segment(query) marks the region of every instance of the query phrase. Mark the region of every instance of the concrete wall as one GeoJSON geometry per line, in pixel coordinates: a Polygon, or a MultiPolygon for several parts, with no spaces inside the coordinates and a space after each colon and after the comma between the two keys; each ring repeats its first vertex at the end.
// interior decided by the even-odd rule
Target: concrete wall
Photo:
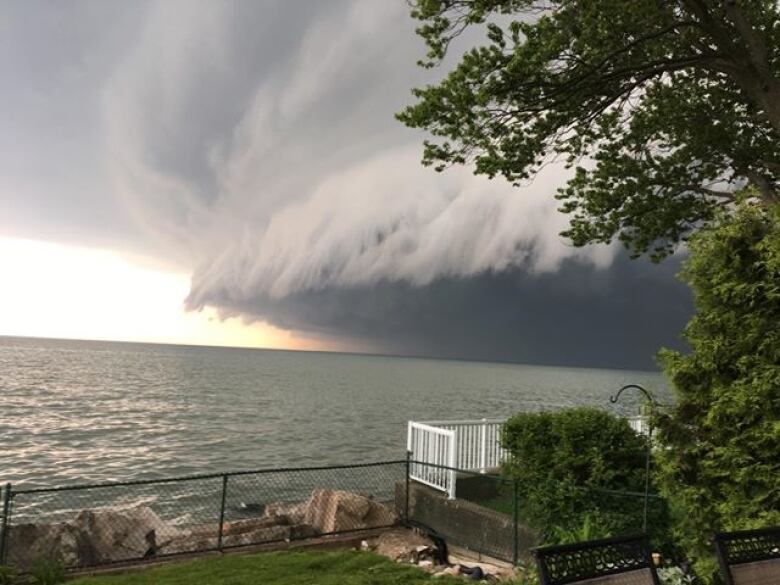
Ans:
{"type": "MultiPolygon", "coordinates": [[[[423,524],[432,529],[450,543],[503,560],[513,561],[515,538],[513,521],[511,517],[462,499],[448,500],[444,493],[412,481],[409,490],[409,520],[423,524]]],[[[517,529],[517,558],[523,560],[529,558],[529,549],[537,544],[535,534],[527,527],[520,525],[517,529]]],[[[401,511],[404,505],[404,484],[400,483],[397,487],[397,504],[401,511]]]]}

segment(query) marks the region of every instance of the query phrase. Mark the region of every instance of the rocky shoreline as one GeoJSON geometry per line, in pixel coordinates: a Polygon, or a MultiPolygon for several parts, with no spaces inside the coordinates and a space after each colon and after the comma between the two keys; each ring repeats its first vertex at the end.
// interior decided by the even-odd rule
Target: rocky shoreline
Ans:
{"type": "MultiPolygon", "coordinates": [[[[183,527],[161,519],[150,507],[141,505],[127,508],[104,508],[81,510],[70,521],[48,524],[20,524],[11,526],[8,533],[8,563],[20,569],[30,568],[42,558],[55,558],[67,567],[87,567],[110,563],[135,560],[179,553],[215,550],[219,543],[219,522],[183,527]]],[[[222,546],[226,548],[294,540],[334,533],[391,526],[398,524],[399,517],[392,507],[375,501],[370,496],[344,491],[321,488],[314,490],[308,500],[301,502],[276,502],[266,505],[257,517],[222,523],[222,546]]]]}

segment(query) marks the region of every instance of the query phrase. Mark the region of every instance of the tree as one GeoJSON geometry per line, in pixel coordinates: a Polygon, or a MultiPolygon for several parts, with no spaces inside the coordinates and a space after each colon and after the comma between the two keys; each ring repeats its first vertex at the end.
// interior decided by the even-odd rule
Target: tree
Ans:
{"type": "Polygon", "coordinates": [[[518,185],[554,159],[563,159],[574,175],[557,193],[563,211],[571,214],[570,227],[563,233],[576,245],[610,241],[617,236],[636,256],[646,252],[659,260],[697,228],[712,222],[720,209],[734,205],[735,192],[749,185],[761,205],[772,206],[780,200],[780,8],[775,0],[417,0],[411,14],[422,22],[418,30],[429,48],[424,67],[439,65],[457,37],[470,27],[485,27],[486,44],[468,50],[440,83],[412,91],[419,101],[397,115],[406,125],[427,130],[435,137],[425,143],[423,162],[442,170],[452,164],[474,163],[475,172],[492,177],[499,175],[518,185]]]}
{"type": "Polygon", "coordinates": [[[780,522],[780,262],[780,4],[776,0],[417,0],[412,9],[429,50],[423,66],[437,66],[467,28],[486,31],[485,44],[467,50],[441,82],[413,91],[418,101],[397,116],[409,126],[428,130],[433,137],[425,143],[423,162],[442,170],[452,164],[474,164],[474,172],[520,184],[553,160],[563,160],[573,174],[556,195],[571,222],[564,234],[577,245],[620,239],[635,256],[648,253],[657,261],[672,252],[680,241],[692,238],[685,277],[694,289],[698,312],[685,331],[693,351],[688,356],[666,351],[661,356],[677,392],[677,404],[659,422],[661,428],[662,486],[681,511],[676,527],[678,541],[708,574],[713,567],[709,538],[713,529],[741,528],[780,522]]]}
{"type": "Polygon", "coordinates": [[[713,228],[700,231],[690,240],[691,252],[682,276],[694,289],[697,311],[684,333],[694,352],[687,355],[669,351],[662,352],[662,359],[678,396],[673,411],[659,420],[661,442],[669,448],[659,450],[663,488],[681,512],[676,530],[676,540],[694,557],[701,575],[712,574],[716,569],[710,538],[714,530],[733,530],[780,524],[780,207],[765,211],[755,206],[743,205],[713,228]]]}

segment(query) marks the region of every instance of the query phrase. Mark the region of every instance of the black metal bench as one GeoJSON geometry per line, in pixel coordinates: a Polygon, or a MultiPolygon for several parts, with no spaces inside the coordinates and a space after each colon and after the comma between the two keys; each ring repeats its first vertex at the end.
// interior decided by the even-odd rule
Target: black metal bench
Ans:
{"type": "Polygon", "coordinates": [[[542,585],[561,585],[576,584],[599,585],[659,585],[659,580],[652,559],[650,545],[645,535],[610,538],[563,545],[540,547],[531,550],[537,564],[542,585]]]}
{"type": "Polygon", "coordinates": [[[728,585],[759,585],[780,584],[780,527],[722,533],[715,533],[715,545],[722,574],[728,585]]]}

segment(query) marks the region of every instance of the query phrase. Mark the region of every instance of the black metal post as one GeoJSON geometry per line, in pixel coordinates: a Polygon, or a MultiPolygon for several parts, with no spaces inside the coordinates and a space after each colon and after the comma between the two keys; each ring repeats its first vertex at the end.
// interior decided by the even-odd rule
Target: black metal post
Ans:
{"type": "Polygon", "coordinates": [[[9,527],[10,507],[11,502],[12,486],[10,482],[5,485],[3,493],[2,516],[0,527],[0,565],[5,564],[7,560],[7,535],[9,527]]]}
{"type": "Polygon", "coordinates": [[[226,503],[226,498],[228,482],[228,474],[223,474],[222,479],[222,489],[220,511],[217,548],[222,551],[223,543],[224,523],[226,503]]]}
{"type": "Polygon", "coordinates": [[[647,523],[649,499],[650,477],[650,467],[652,444],[652,418],[657,402],[651,393],[643,387],[637,384],[628,384],[619,389],[616,395],[610,397],[610,403],[616,403],[625,389],[634,389],[639,390],[644,395],[651,407],[651,413],[648,422],[648,432],[646,438],[646,469],[643,516],[643,532],[647,532],[647,523]]]}
{"type": "Polygon", "coordinates": [[[411,460],[412,452],[407,450],[406,455],[406,466],[405,489],[404,516],[404,521],[408,526],[409,520],[410,486],[411,464],[411,460]]]}
{"type": "Polygon", "coordinates": [[[513,564],[515,567],[518,563],[518,512],[518,483],[516,479],[513,482],[513,564]]]}

